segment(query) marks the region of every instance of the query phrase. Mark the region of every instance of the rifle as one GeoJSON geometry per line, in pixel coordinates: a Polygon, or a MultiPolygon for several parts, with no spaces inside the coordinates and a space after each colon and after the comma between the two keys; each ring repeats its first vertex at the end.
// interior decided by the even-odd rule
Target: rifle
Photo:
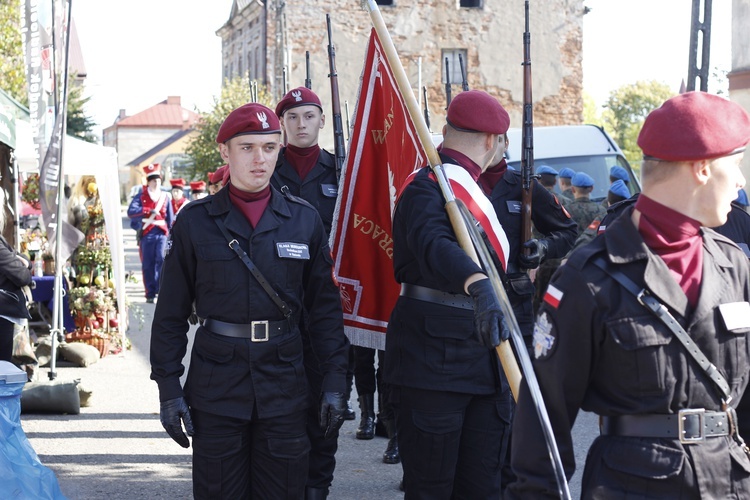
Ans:
{"type": "MultiPolygon", "coordinates": [[[[538,415],[554,470],[560,497],[567,500],[571,498],[564,470],[545,405],[543,401],[539,384],[530,361],[528,351],[506,292],[487,248],[472,221],[468,223],[464,205],[457,202],[425,122],[420,119],[420,110],[407,76],[398,56],[387,28],[375,0],[362,0],[363,7],[368,11],[409,113],[438,184],[446,202],[445,207],[460,246],[471,258],[486,270],[511,331],[511,337],[522,366],[531,397],[538,415]]],[[[517,400],[521,377],[517,363],[508,342],[502,342],[496,349],[513,394],[517,400]]]]}
{"type": "Polygon", "coordinates": [[[466,91],[469,90],[468,82],[467,81],[465,68],[463,62],[462,54],[458,53],[459,60],[459,64],[462,77],[462,91],[466,91]]]}
{"type": "Polygon", "coordinates": [[[424,102],[424,119],[427,126],[428,130],[430,129],[430,115],[428,106],[426,85],[422,87],[424,102]]]}
{"type": "Polygon", "coordinates": [[[446,80],[445,84],[446,102],[446,111],[450,105],[451,99],[451,86],[449,66],[449,60],[446,56],[445,61],[445,70],[446,80]]]}
{"type": "MultiPolygon", "coordinates": [[[[523,77],[523,113],[522,136],[522,154],[521,161],[522,183],[521,244],[532,238],[531,224],[532,180],[534,176],[533,133],[533,114],[530,45],[529,16],[529,1],[525,0],[525,31],[523,35],[523,49],[524,55],[523,66],[524,70],[523,77]]],[[[528,255],[529,249],[524,249],[524,253],[528,255]]]]}
{"type": "Polygon", "coordinates": [[[347,138],[347,142],[349,142],[351,138],[350,137],[351,132],[350,117],[348,102],[349,101],[345,100],[344,105],[345,105],[346,123],[347,138]]]}
{"type": "Polygon", "coordinates": [[[310,52],[306,50],[306,75],[305,82],[304,84],[307,89],[311,89],[310,68],[310,52]]]}
{"type": "Polygon", "coordinates": [[[340,173],[344,165],[346,153],[343,137],[343,130],[338,81],[335,64],[335,50],[332,41],[332,37],[330,15],[326,14],[326,18],[328,38],[328,52],[330,73],[329,76],[331,85],[332,105],[334,136],[334,144],[337,172],[340,173]]]}
{"type": "Polygon", "coordinates": [[[285,65],[282,70],[282,96],[286,94],[287,90],[287,68],[285,65]]]}

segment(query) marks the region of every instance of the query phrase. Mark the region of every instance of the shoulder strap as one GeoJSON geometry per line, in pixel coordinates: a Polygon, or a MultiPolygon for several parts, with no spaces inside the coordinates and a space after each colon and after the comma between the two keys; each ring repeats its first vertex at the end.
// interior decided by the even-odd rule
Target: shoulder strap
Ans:
{"type": "Polygon", "coordinates": [[[664,305],[645,289],[640,287],[621,272],[608,266],[604,258],[600,256],[593,260],[594,264],[601,269],[637,298],[640,303],[666,325],[683,345],[694,360],[716,385],[723,396],[723,401],[728,404],[731,399],[729,384],[716,367],[706,357],[664,305]]]}
{"type": "Polygon", "coordinates": [[[225,227],[222,221],[217,216],[212,218],[227,240],[231,249],[237,254],[242,261],[283,314],[286,319],[290,318],[292,314],[292,310],[287,303],[282,300],[278,294],[257,268],[246,253],[240,246],[237,240],[233,238],[225,227]]]}

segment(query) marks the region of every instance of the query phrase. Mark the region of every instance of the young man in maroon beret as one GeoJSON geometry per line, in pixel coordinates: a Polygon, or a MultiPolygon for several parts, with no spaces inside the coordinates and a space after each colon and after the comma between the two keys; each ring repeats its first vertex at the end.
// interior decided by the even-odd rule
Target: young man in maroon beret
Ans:
{"type": "Polygon", "coordinates": [[[159,386],[161,422],[171,437],[183,447],[191,446],[186,434],[193,437],[193,490],[195,498],[304,498],[310,444],[306,433],[307,409],[314,400],[325,437],[336,435],[344,417],[348,342],[344,334],[340,295],[332,273],[333,265],[326,230],[316,210],[305,201],[272,188],[270,182],[280,148],[281,128],[275,113],[261,104],[249,103],[228,114],[217,135],[220,152],[230,169],[229,185],[212,196],[192,201],[183,209],[171,235],[164,262],[163,282],[171,291],[158,302],[152,326],[151,349],[152,378],[159,386]],[[317,355],[322,378],[319,394],[310,395],[303,362],[303,334],[317,355]],[[184,390],[180,383],[187,343],[188,319],[194,311],[203,321],[196,333],[184,390]],[[305,331],[299,329],[303,310],[307,320],[305,331]]]}
{"type": "MultiPolygon", "coordinates": [[[[743,445],[734,410],[748,383],[750,314],[750,268],[747,257],[733,242],[707,228],[724,225],[733,200],[745,182],[739,166],[750,137],[750,117],[739,105],[709,93],[689,92],[670,99],[647,116],[637,142],[644,154],[641,195],[592,242],[573,252],[551,281],[534,328],[534,365],[568,479],[575,467],[571,429],[579,409],[600,414],[601,435],[590,448],[583,473],[582,498],[746,498],[750,489],[750,461],[743,445]]],[[[506,490],[505,498],[558,498],[558,487],[528,388],[522,384],[513,430],[512,465],[518,479],[506,490]]]]}
{"type": "MultiPolygon", "coordinates": [[[[445,200],[430,168],[426,167],[415,173],[398,198],[393,218],[394,264],[395,278],[401,285],[401,292],[390,318],[387,331],[384,377],[390,388],[395,405],[399,447],[403,466],[406,498],[500,498],[501,460],[505,453],[510,428],[511,394],[494,348],[509,335],[499,304],[486,274],[459,245],[445,208],[445,200]]],[[[467,191],[474,191],[490,213],[493,208],[476,183],[480,175],[493,161],[498,142],[508,128],[510,118],[497,100],[485,92],[470,89],[453,98],[448,110],[440,158],[450,178],[460,180],[467,191]]]]}

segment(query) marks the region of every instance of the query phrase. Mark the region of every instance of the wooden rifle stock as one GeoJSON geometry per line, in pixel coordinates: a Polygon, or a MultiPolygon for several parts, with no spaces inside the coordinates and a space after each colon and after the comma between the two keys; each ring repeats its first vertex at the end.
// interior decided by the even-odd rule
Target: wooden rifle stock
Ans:
{"type": "Polygon", "coordinates": [[[332,41],[332,36],[330,15],[326,14],[326,18],[328,38],[328,52],[330,73],[329,75],[331,87],[332,105],[334,136],[334,148],[337,168],[337,172],[341,172],[344,165],[346,154],[343,135],[343,127],[338,82],[335,64],[335,50],[332,41]]]}
{"type": "MultiPolygon", "coordinates": [[[[533,115],[530,46],[529,15],[529,1],[525,0],[525,31],[523,35],[523,45],[524,55],[523,66],[524,70],[523,77],[523,115],[521,167],[522,177],[522,210],[521,245],[532,238],[531,221],[532,191],[532,181],[534,177],[533,132],[533,115]]],[[[531,249],[524,249],[524,253],[528,254],[531,249]]]]}

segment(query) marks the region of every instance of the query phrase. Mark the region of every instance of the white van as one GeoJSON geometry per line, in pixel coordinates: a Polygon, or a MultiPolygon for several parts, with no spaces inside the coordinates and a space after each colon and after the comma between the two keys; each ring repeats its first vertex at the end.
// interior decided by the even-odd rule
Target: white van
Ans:
{"type": "MultiPolygon", "coordinates": [[[[582,171],[594,178],[594,189],[591,195],[591,199],[600,200],[606,198],[610,183],[609,178],[610,168],[616,165],[624,168],[630,176],[629,188],[632,195],[640,190],[640,184],[620,148],[602,127],[591,125],[533,127],[533,153],[535,170],[541,165],[547,165],[559,171],[567,167],[577,172],[582,171]]],[[[520,170],[522,151],[522,132],[520,128],[512,128],[508,130],[509,146],[506,154],[509,167],[520,170]]],[[[555,192],[560,192],[556,186],[555,192]]]]}

